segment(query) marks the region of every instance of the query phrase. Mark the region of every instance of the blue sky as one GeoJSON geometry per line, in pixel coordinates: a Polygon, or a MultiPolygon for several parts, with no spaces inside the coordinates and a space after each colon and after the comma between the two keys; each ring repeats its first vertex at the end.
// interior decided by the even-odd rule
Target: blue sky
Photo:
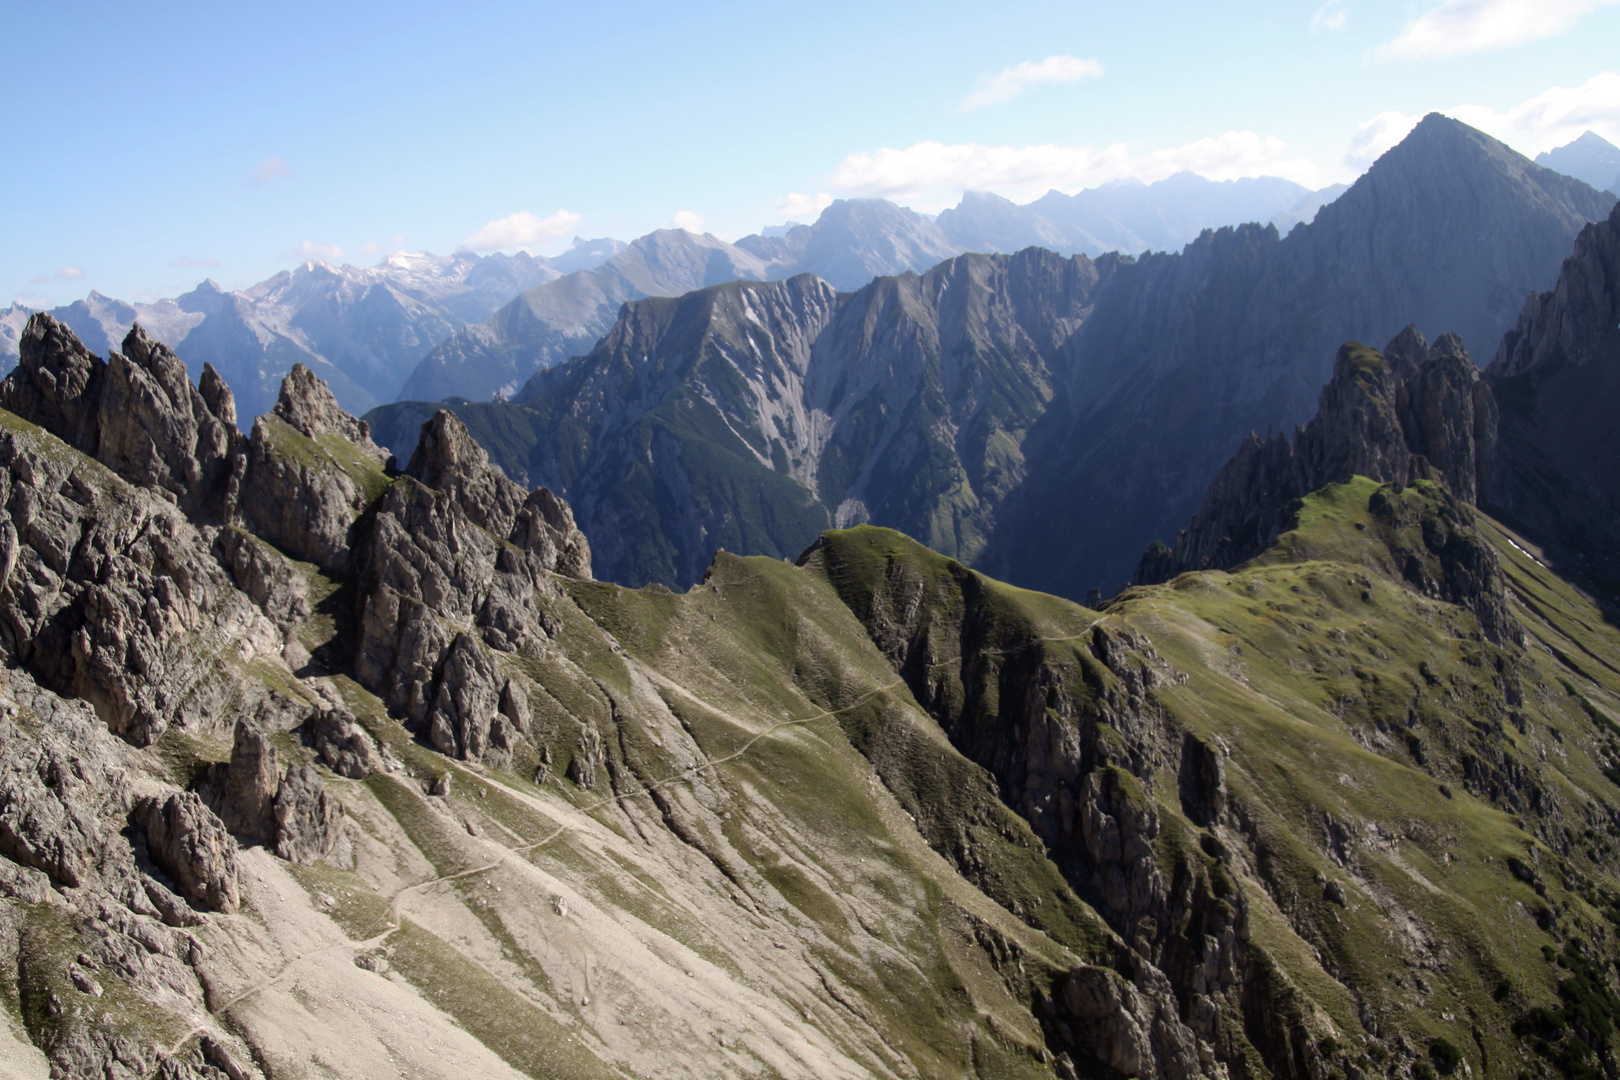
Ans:
{"type": "Polygon", "coordinates": [[[1589,0],[1445,0],[1218,3],[759,3],[649,4],[629,3],[92,3],[0,1],[8,46],[0,83],[8,130],[0,176],[0,303],[61,304],[95,290],[132,301],[177,294],[208,276],[234,289],[312,256],[369,265],[392,249],[450,251],[464,245],[558,251],[574,233],[627,239],[674,222],[733,238],[791,217],[807,221],[830,196],[879,195],[931,212],[954,203],[964,187],[994,190],[1020,201],[1125,175],[1151,180],[1186,166],[1211,176],[1286,175],[1314,187],[1351,178],[1423,113],[1438,108],[1484,128],[1531,156],[1591,129],[1620,144],[1620,3],[1589,0]]]}

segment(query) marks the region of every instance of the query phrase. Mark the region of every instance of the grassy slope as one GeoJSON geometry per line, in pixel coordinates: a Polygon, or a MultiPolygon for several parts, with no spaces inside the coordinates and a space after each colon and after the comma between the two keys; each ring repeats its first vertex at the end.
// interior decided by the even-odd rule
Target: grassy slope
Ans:
{"type": "MultiPolygon", "coordinates": [[[[1332,1069],[1451,1066],[1448,1045],[1486,1076],[1587,1069],[1585,1042],[1603,1041],[1612,997],[1581,982],[1587,959],[1605,971],[1612,962],[1617,789],[1605,773],[1620,747],[1613,722],[1620,696],[1620,638],[1586,599],[1541,567],[1519,542],[1486,518],[1478,526],[1499,559],[1530,641],[1526,648],[1490,644],[1469,611],[1416,594],[1403,580],[1392,552],[1423,541],[1412,534],[1435,501],[1421,486],[1394,497],[1412,512],[1401,527],[1367,507],[1378,485],[1359,479],[1308,498],[1298,525],[1272,551],[1234,573],[1188,574],[1164,586],[1130,590],[1109,607],[1101,628],[1143,635],[1166,671],[1151,696],[1173,726],[1223,748],[1231,812],[1205,831],[1186,814],[1173,773],[1154,767],[1151,746],[1134,755],[1165,825],[1157,843],[1160,861],[1171,864],[1188,837],[1211,833],[1228,852],[1249,902],[1252,943],[1315,1008],[1306,1010],[1332,1069]],[[1559,1030],[1584,1009],[1586,1039],[1559,1030]],[[1330,881],[1345,891],[1343,907],[1325,897],[1330,881]]],[[[896,667],[919,686],[918,663],[974,651],[1004,650],[1021,633],[1050,673],[1090,662],[1075,640],[1047,640],[1092,617],[1078,606],[1001,586],[881,529],[829,534],[826,551],[813,558],[880,642],[894,633],[875,616],[874,598],[908,574],[928,584],[914,593],[924,630],[889,651],[896,667]]],[[[935,715],[950,716],[958,741],[973,739],[973,700],[994,723],[994,695],[945,685],[933,697],[935,715]]],[[[1011,651],[987,674],[1011,677],[1011,651]]],[[[1087,694],[1081,679],[1060,680],[1078,698],[1087,694]]],[[[1070,712],[1083,718],[1095,704],[1081,699],[1070,712]]]]}

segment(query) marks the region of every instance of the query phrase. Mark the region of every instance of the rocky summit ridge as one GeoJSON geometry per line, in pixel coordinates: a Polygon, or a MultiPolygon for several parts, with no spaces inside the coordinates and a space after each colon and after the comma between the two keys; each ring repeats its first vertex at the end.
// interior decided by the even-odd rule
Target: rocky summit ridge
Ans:
{"type": "MultiPolygon", "coordinates": [[[[137,330],[103,360],[47,315],[33,317],[0,398],[0,949],[0,1063],[17,1076],[208,1078],[277,1076],[1124,1077],[1158,1080],[1432,1080],[1433,1076],[1599,1076],[1616,1069],[1620,898],[1620,638],[1589,599],[1547,568],[1544,552],[1459,496],[1481,464],[1436,451],[1441,434],[1487,431],[1454,410],[1475,395],[1451,341],[1348,352],[1324,402],[1351,402],[1355,425],[1323,424],[1321,455],[1280,475],[1325,476],[1270,545],[1245,563],[1128,589],[1101,610],[1001,584],[885,528],[828,530],[794,562],[719,554],[685,594],[592,581],[590,547],[563,499],[509,481],[450,411],[427,416],[403,469],[307,369],[295,368],[248,436],[234,430],[230,389],[207,371],[194,387],[172,353],[137,330]],[[1360,470],[1407,470],[1387,483],[1360,470]]],[[[785,381],[792,354],[756,358],[785,381]]]]}

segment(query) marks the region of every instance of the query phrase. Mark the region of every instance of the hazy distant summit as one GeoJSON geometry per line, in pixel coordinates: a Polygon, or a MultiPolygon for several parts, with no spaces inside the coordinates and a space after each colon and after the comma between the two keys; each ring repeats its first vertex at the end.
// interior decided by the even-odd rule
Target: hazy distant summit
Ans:
{"type": "Polygon", "coordinates": [[[1595,188],[1609,190],[1620,195],[1620,149],[1589,130],[1574,141],[1539,155],[1534,159],[1537,164],[1580,180],[1595,188]]]}
{"type": "MultiPolygon", "coordinates": [[[[570,250],[550,259],[521,252],[511,255],[396,253],[367,269],[312,260],[245,289],[228,292],[209,279],[187,294],[149,304],[130,304],[92,292],[86,299],[53,309],[50,314],[72,330],[90,350],[103,354],[114,351],[136,321],[153,337],[177,351],[195,377],[210,362],[235,388],[244,423],[273,406],[281,381],[294,363],[303,363],[329,383],[342,406],[357,410],[394,400],[409,373],[430,350],[461,326],[483,319],[526,288],[590,267],[624,248],[618,240],[577,238],[570,250]]],[[[18,336],[30,312],[15,304],[0,316],[0,356],[16,357],[18,336]]]]}

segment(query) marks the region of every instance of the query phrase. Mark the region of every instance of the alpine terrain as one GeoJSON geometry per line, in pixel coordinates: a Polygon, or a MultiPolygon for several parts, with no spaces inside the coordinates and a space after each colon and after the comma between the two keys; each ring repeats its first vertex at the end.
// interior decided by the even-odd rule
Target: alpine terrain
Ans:
{"type": "MultiPolygon", "coordinates": [[[[211,364],[193,384],[181,359],[137,325],[103,358],[45,313],[24,324],[18,365],[0,384],[0,985],[0,1061],[18,1077],[1009,1077],[1332,1080],[1611,1076],[1620,1071],[1620,638],[1613,606],[1571,580],[1581,545],[1615,551],[1610,442],[1620,360],[1620,211],[1582,229],[1553,291],[1533,297],[1483,376],[1455,338],[1401,330],[1383,350],[1341,342],[1315,416],[1295,437],[1243,443],[1180,539],[1145,556],[1138,584],[1090,607],[1001,583],[898,532],[865,524],[820,533],[795,560],[717,553],[685,593],[594,580],[593,552],[625,543],[612,529],[582,531],[564,498],[504,476],[453,411],[435,410],[396,458],[300,363],[244,436],[231,389],[211,364]]],[[[777,434],[773,474],[807,492],[833,469],[872,476],[906,446],[949,460],[955,441],[876,444],[827,420],[853,395],[892,409],[980,407],[976,484],[1003,483],[1016,464],[1015,409],[1064,384],[992,375],[1056,363],[1123,277],[1174,267],[1027,252],[878,281],[853,298],[808,275],[632,304],[594,356],[567,369],[582,409],[649,417],[643,447],[686,434],[685,455],[752,429],[725,408],[748,393],[777,434]],[[870,349],[888,365],[819,368],[822,342],[870,349]]],[[[1212,236],[1179,258],[1190,266],[1226,244],[1279,251],[1274,231],[1212,236]]],[[[1334,207],[1404,191],[1385,172],[1334,207]]],[[[1331,208],[1293,236],[1347,236],[1331,208]]],[[[1585,199],[1506,159],[1505,177],[1585,199]]],[[[562,445],[595,452],[582,422],[562,445]]]]}
{"type": "MultiPolygon", "coordinates": [[[[609,332],[583,357],[540,371],[506,403],[448,403],[507,474],[566,496],[592,540],[596,576],[633,586],[653,581],[681,589],[701,579],[714,549],[791,558],[825,528],[865,522],[896,528],[936,550],[1018,583],[1076,598],[1130,579],[1144,545],[1183,524],[1218,468],[1251,430],[1287,429],[1308,418],[1344,340],[1386,340],[1408,323],[1455,332],[1468,347],[1488,354],[1518,317],[1528,293],[1551,286],[1583,225],[1607,217],[1615,197],[1538,166],[1477,131],[1435,113],[1346,191],[1287,234],[1256,224],[1208,231],[1179,253],[1064,257],[1044,249],[956,256],[922,273],[881,277],[851,294],[809,275],[771,283],[726,282],[678,297],[626,302],[609,332]]],[[[367,414],[379,441],[405,457],[438,403],[405,401],[367,414]]]]}

